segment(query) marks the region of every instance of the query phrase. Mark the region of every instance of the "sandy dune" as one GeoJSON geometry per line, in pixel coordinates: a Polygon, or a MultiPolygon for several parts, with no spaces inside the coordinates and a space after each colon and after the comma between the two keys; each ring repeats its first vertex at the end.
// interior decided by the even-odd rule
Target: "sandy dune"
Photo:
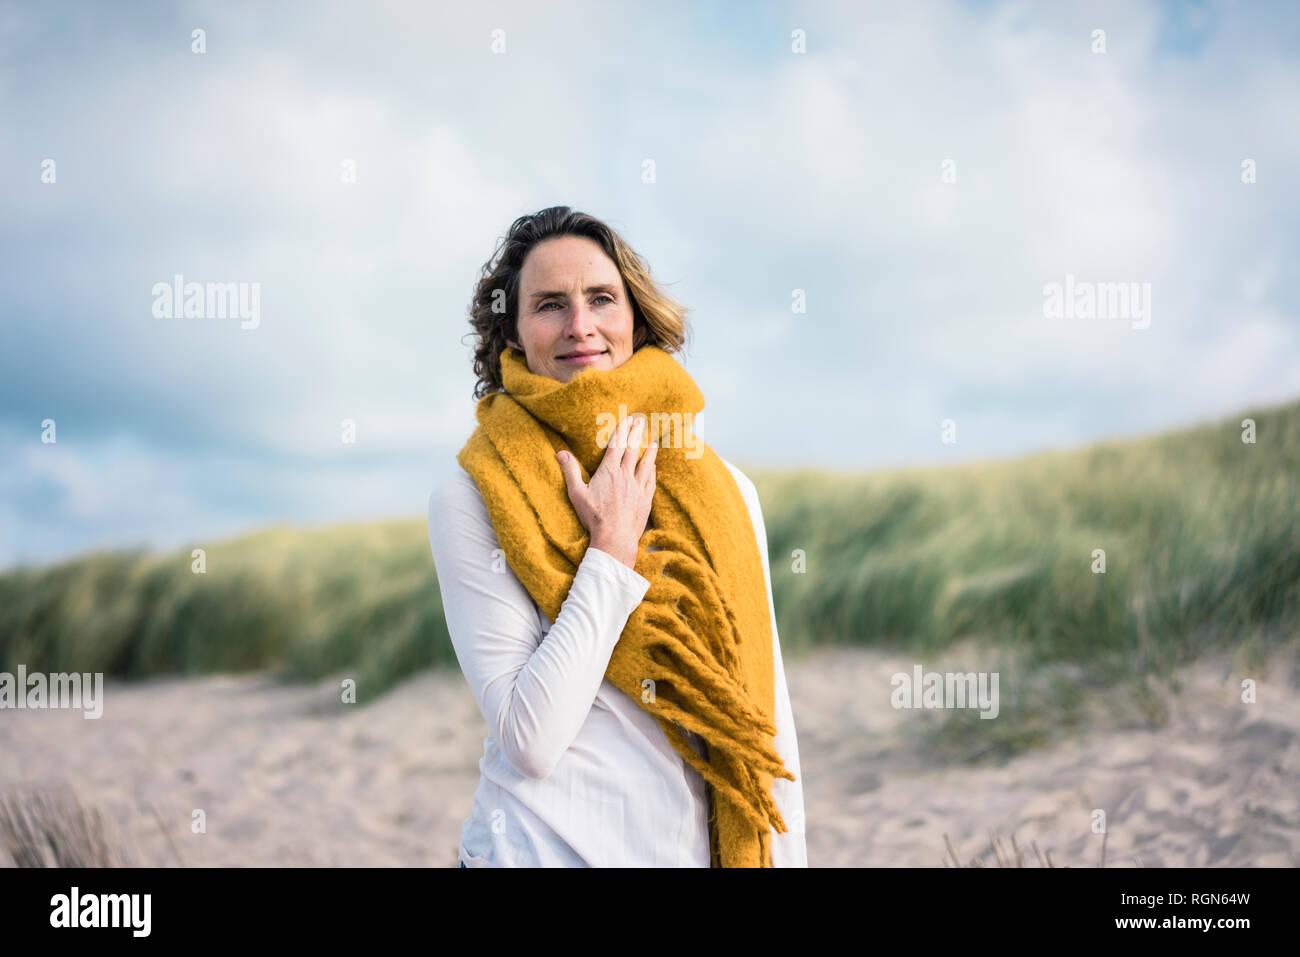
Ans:
{"type": "MultiPolygon", "coordinates": [[[[946,832],[964,863],[979,854],[990,867],[989,830],[996,830],[1007,850],[1013,832],[1035,867],[1031,840],[1058,865],[1097,866],[1102,838],[1089,828],[1092,808],[1105,808],[1108,817],[1107,866],[1300,866],[1300,698],[1289,683],[1261,681],[1258,705],[1239,702],[1238,677],[1207,664],[1188,671],[1186,691],[1167,727],[1142,732],[1097,731],[994,768],[934,768],[909,743],[914,713],[892,709],[887,698],[890,674],[911,669],[912,661],[864,650],[828,649],[786,660],[804,772],[810,866],[943,866],[946,832]]],[[[105,684],[104,717],[96,722],[71,711],[0,711],[0,791],[67,783],[86,806],[101,809],[131,862],[223,866],[313,865],[454,866],[460,825],[471,804],[484,725],[458,671],[420,674],[368,708],[339,704],[337,683],[285,688],[260,675],[105,684]],[[190,833],[191,811],[205,811],[207,833],[190,833]]]]}
{"type": "Polygon", "coordinates": [[[1138,731],[1100,730],[1071,738],[1054,747],[1019,756],[1000,767],[929,767],[909,744],[906,724],[915,713],[893,709],[883,694],[863,694],[861,689],[882,686],[894,672],[911,670],[914,660],[856,651],[820,652],[787,669],[805,766],[809,826],[807,832],[810,866],[943,866],[946,832],[963,864],[978,856],[984,866],[998,866],[988,835],[993,830],[1008,855],[1012,833],[1027,857],[1025,866],[1039,866],[1031,842],[1057,866],[1098,866],[1102,837],[1091,830],[1093,808],[1106,813],[1106,866],[1299,866],[1300,854],[1300,699],[1279,665],[1271,670],[1276,683],[1259,681],[1259,704],[1245,705],[1240,702],[1240,676],[1207,661],[1183,672],[1184,694],[1171,702],[1171,719],[1163,729],[1138,731]]]}

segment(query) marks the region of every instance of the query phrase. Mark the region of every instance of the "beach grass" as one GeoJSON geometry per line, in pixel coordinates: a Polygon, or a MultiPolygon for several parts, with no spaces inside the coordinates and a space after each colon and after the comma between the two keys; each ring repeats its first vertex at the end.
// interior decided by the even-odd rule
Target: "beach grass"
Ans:
{"type": "Polygon", "coordinates": [[[231,540],[193,545],[204,550],[204,571],[196,574],[190,550],[158,556],[141,551],[94,553],[44,569],[21,568],[0,576],[0,670],[14,671],[21,662],[29,672],[100,672],[130,679],[160,674],[193,675],[271,669],[287,680],[313,681],[337,673],[356,680],[357,704],[372,700],[404,678],[430,666],[455,664],[423,521],[401,520],[313,529],[274,527],[231,540]]]}
{"type": "MultiPolygon", "coordinates": [[[[1032,672],[1056,675],[1009,701],[998,750],[1014,752],[1037,742],[1036,721],[1076,713],[1080,688],[1125,683],[1159,721],[1159,697],[1142,690],[1207,651],[1228,649],[1254,663],[1296,638],[1300,621],[1300,402],[1252,409],[1192,428],[1006,460],[855,474],[749,469],[763,504],[782,649],[787,656],[823,644],[857,643],[905,651],[927,667],[958,642],[1010,655],[1032,672]],[[1256,443],[1243,443],[1241,420],[1255,419],[1256,443]]],[[[454,666],[423,515],[412,519],[311,529],[275,527],[227,541],[192,543],[205,550],[206,572],[194,573],[190,547],[173,553],[101,552],[42,568],[19,567],[0,574],[0,670],[101,672],[126,678],[272,669],[288,681],[342,674],[356,678],[358,704],[374,700],[405,677],[430,666],[454,666]]],[[[945,725],[955,753],[987,741],[988,730],[968,715],[950,715],[945,725]]]]}
{"type": "Polygon", "coordinates": [[[1233,647],[1258,664],[1277,644],[1293,641],[1300,618],[1300,402],[1246,411],[1217,422],[1151,437],[1102,442],[1079,450],[1044,452],[1016,460],[846,476],[809,473],[760,473],[754,477],[764,503],[774,590],[783,648],[862,640],[932,658],[962,639],[1013,652],[1029,666],[1068,661],[1114,675],[1167,674],[1207,650],[1233,647]],[[1241,419],[1256,420],[1256,443],[1242,443],[1241,419]],[[1096,550],[1104,550],[1105,572],[1100,572],[1096,550]]]}

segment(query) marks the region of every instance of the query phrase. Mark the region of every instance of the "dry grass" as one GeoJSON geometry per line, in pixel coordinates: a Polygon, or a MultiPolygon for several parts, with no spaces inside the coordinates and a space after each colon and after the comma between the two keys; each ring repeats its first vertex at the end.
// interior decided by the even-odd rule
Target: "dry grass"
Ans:
{"type": "MultiPolygon", "coordinates": [[[[9,860],[0,855],[0,866],[33,867],[101,867],[160,866],[165,862],[148,860],[133,845],[130,849],[118,839],[98,809],[85,807],[71,786],[59,786],[28,790],[11,789],[0,801],[0,849],[7,853],[9,860]]],[[[185,862],[176,843],[155,806],[148,805],[149,810],[176,862],[184,866],[185,862]]]]}
{"type": "MultiPolygon", "coordinates": [[[[995,833],[990,829],[987,848],[965,865],[961,864],[958,856],[947,833],[943,835],[948,854],[943,859],[944,867],[981,867],[986,866],[982,858],[983,853],[992,853],[999,867],[1025,867],[1025,853],[1012,834],[1010,838],[1014,856],[1008,854],[995,833]]],[[[1031,847],[1040,867],[1056,867],[1049,849],[1045,856],[1040,852],[1035,841],[1031,841],[1031,847]]],[[[1098,866],[1104,868],[1106,864],[1106,846],[1108,831],[1103,833],[1098,866]]],[[[1134,858],[1134,862],[1137,867],[1143,867],[1140,858],[1134,858]]]]}
{"type": "Polygon", "coordinates": [[[69,787],[26,791],[11,790],[0,802],[0,842],[16,867],[118,867],[127,865],[125,855],[109,835],[102,815],[95,809],[86,809],[69,787]]]}

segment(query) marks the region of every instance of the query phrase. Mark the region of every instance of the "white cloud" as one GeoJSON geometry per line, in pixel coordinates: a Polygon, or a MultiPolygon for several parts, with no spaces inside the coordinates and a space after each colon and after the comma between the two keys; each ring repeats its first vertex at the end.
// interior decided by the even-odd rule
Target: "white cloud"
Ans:
{"type": "Polygon", "coordinates": [[[734,461],[852,466],[990,456],[1170,424],[1300,392],[1300,327],[1284,281],[1294,254],[1300,136],[1284,96],[1300,78],[1268,17],[1216,17],[1200,60],[1154,54],[1164,14],[1160,4],[965,5],[808,8],[809,54],[790,54],[784,14],[718,27],[709,8],[616,6],[368,9],[365,17],[203,6],[211,53],[196,58],[161,19],[102,33],[93,48],[43,48],[41,58],[6,58],[0,77],[17,147],[60,156],[59,186],[11,188],[31,178],[1,157],[18,315],[4,421],[24,423],[59,405],[61,423],[100,430],[52,455],[26,449],[0,477],[15,500],[64,503],[36,518],[0,508],[0,530],[74,544],[237,525],[266,514],[324,518],[423,505],[420,490],[443,473],[473,426],[466,307],[477,271],[516,215],[562,201],[615,222],[692,311],[697,347],[687,361],[706,394],[710,439],[734,461]],[[194,321],[150,322],[148,286],[176,272],[201,281],[260,281],[263,319],[257,331],[194,321]],[[1042,286],[1072,272],[1078,280],[1152,282],[1152,328],[1042,318],[1042,286]],[[937,421],[951,414],[964,423],[960,449],[937,447],[937,421]],[[493,28],[506,29],[509,53],[494,57],[487,45],[493,28]],[[357,419],[358,445],[342,447],[339,419],[357,419]],[[1239,162],[1256,158],[1261,182],[1240,184],[1239,162]],[[356,159],[358,183],[339,183],[339,160],[356,159]],[[1107,29],[1108,53],[1089,53],[1090,31],[1107,29]],[[809,313],[789,312],[794,287],[807,289],[809,313]],[[659,182],[638,181],[643,158],[656,159],[659,182]],[[39,77],[39,94],[25,104],[12,97],[39,77]],[[943,160],[956,162],[957,183],[939,182],[943,160]]]}

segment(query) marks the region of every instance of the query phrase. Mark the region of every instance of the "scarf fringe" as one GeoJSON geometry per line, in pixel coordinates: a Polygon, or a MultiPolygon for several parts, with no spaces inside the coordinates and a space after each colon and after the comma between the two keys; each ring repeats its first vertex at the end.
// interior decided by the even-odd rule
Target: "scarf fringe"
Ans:
{"type": "MultiPolygon", "coordinates": [[[[671,687],[677,687],[673,678],[679,675],[690,677],[682,692],[695,707],[694,712],[706,721],[713,716],[726,724],[718,730],[728,730],[736,743],[749,745],[756,754],[775,754],[774,750],[763,749],[762,735],[773,736],[777,733],[774,722],[747,701],[737,699],[737,683],[732,676],[715,671],[688,646],[681,644],[674,646],[659,640],[651,646],[650,657],[659,665],[668,669],[662,679],[671,687]],[[663,661],[654,651],[670,657],[672,661],[663,661]]],[[[684,631],[681,621],[659,609],[654,607],[638,613],[649,624],[661,625],[667,632],[684,631]]]]}
{"type": "MultiPolygon", "coordinates": [[[[746,771],[758,767],[770,774],[794,781],[795,777],[784,765],[774,748],[767,747],[757,735],[742,728],[735,732],[732,737],[721,736],[717,724],[709,724],[710,719],[725,719],[734,726],[733,718],[723,710],[712,706],[710,699],[688,689],[682,692],[689,700],[684,703],[656,694],[656,703],[660,705],[661,718],[678,724],[687,730],[696,733],[720,753],[740,759],[739,765],[746,771]]],[[[673,689],[672,674],[664,674],[660,679],[673,689]]]]}
{"type": "Polygon", "coordinates": [[[717,627],[706,629],[704,634],[717,639],[710,641],[710,650],[722,658],[722,662],[730,673],[737,674],[741,669],[738,646],[735,637],[739,631],[734,612],[724,598],[717,579],[705,558],[685,536],[662,530],[657,530],[648,536],[648,542],[666,550],[660,553],[664,558],[655,564],[662,575],[671,569],[682,574],[672,576],[667,580],[677,602],[687,598],[694,609],[696,621],[714,623],[717,627]],[[725,619],[716,613],[712,608],[723,608],[725,619]]]}
{"type": "MultiPolygon", "coordinates": [[[[696,753],[677,726],[665,727],[666,735],[670,743],[683,759],[697,771],[712,788],[714,806],[710,811],[710,821],[716,820],[716,802],[722,797],[739,809],[748,821],[762,834],[771,828],[780,833],[788,833],[788,828],[773,799],[765,790],[759,789],[761,795],[758,808],[754,807],[750,795],[732,784],[729,778],[715,768],[712,761],[706,762],[696,753]]],[[[719,760],[730,770],[738,766],[748,778],[751,786],[757,789],[753,774],[743,764],[726,755],[720,755],[719,760]]]]}
{"type": "Polygon", "coordinates": [[[768,788],[762,786],[754,769],[795,781],[771,741],[777,730],[771,718],[754,706],[742,681],[736,616],[719,588],[718,576],[689,537],[660,528],[645,533],[640,557],[653,584],[633,616],[639,624],[653,626],[667,638],[647,647],[646,654],[665,671],[647,676],[671,689],[671,696],[656,692],[657,716],[679,753],[713,786],[715,794],[735,804],[758,829],[787,830],[768,788]],[[705,763],[680,733],[682,728],[700,735],[718,759],[705,763]],[[717,660],[698,654],[699,635],[718,637],[709,647],[717,660]],[[648,545],[656,545],[661,551],[648,551],[648,545]]]}

